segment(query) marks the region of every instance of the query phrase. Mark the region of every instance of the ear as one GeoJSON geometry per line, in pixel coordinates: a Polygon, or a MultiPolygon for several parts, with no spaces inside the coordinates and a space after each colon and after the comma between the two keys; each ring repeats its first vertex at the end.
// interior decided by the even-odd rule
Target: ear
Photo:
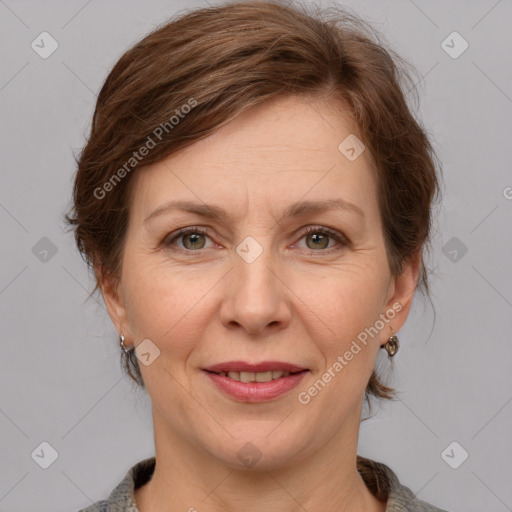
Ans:
{"type": "Polygon", "coordinates": [[[95,272],[108,313],[116,329],[119,334],[124,333],[126,336],[128,327],[126,309],[123,297],[120,291],[119,281],[110,276],[105,275],[101,267],[95,265],[95,272]]]}
{"type": "Polygon", "coordinates": [[[420,252],[418,249],[404,264],[402,273],[397,276],[392,276],[390,282],[387,302],[383,314],[389,318],[389,322],[387,327],[381,331],[381,344],[386,343],[391,333],[391,329],[395,333],[401,329],[405,322],[409,314],[419,277],[420,269],[420,252]]]}

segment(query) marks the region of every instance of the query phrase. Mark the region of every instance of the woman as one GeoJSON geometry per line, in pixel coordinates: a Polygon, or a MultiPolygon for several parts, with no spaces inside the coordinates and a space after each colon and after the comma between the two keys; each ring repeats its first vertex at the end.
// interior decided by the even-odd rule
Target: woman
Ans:
{"type": "Polygon", "coordinates": [[[74,212],[67,218],[74,227],[77,245],[93,269],[108,312],[118,332],[126,371],[151,396],[156,456],[136,464],[107,498],[84,511],[320,511],[441,511],[417,498],[386,465],[356,455],[363,401],[371,397],[392,398],[393,390],[383,384],[374,370],[379,348],[393,357],[400,345],[396,334],[405,323],[416,288],[429,293],[423,253],[429,241],[432,203],[439,191],[435,154],[425,133],[408,109],[401,83],[410,79],[398,56],[383,46],[362,21],[339,10],[335,17],[273,2],[231,3],[191,12],[155,30],[123,55],[111,71],[99,94],[90,136],[80,156],[74,191],[74,212]]]}

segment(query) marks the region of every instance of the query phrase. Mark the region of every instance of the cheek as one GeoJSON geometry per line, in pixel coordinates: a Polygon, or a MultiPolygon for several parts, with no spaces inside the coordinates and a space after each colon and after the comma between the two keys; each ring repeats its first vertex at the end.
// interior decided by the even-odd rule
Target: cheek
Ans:
{"type": "Polygon", "coordinates": [[[198,346],[199,341],[204,334],[205,328],[204,324],[211,315],[204,309],[207,303],[204,299],[206,293],[214,284],[213,278],[203,277],[195,279],[174,269],[146,266],[142,268],[133,265],[131,269],[130,279],[126,280],[126,292],[129,299],[127,303],[127,314],[132,334],[138,344],[146,339],[151,340],[160,350],[159,356],[149,366],[138,363],[143,379],[154,404],[172,403],[174,413],[183,415],[194,406],[187,399],[183,400],[183,386],[187,387],[184,371],[191,354],[198,346]]]}
{"type": "MultiPolygon", "coordinates": [[[[318,352],[320,364],[317,377],[324,381],[330,391],[323,393],[319,402],[335,400],[342,395],[344,401],[357,402],[363,392],[374,367],[379,345],[379,337],[372,328],[381,314],[385,288],[384,274],[366,265],[361,271],[356,271],[354,266],[350,272],[334,273],[316,280],[309,279],[296,282],[297,296],[301,297],[306,306],[301,309],[303,324],[307,330],[307,336],[312,342],[311,348],[318,352]]],[[[322,389],[323,384],[319,383],[317,388],[322,389]]]]}
{"type": "Polygon", "coordinates": [[[323,327],[322,331],[345,339],[350,336],[356,335],[362,329],[375,322],[381,312],[382,305],[385,298],[386,284],[383,278],[387,276],[368,265],[360,268],[353,267],[349,269],[340,267],[334,272],[330,271],[327,275],[297,279],[293,288],[294,292],[311,311],[316,314],[318,324],[323,327]]]}
{"type": "Polygon", "coordinates": [[[170,351],[192,349],[191,337],[195,325],[199,329],[202,316],[206,322],[204,309],[206,292],[215,285],[218,277],[197,270],[188,273],[167,264],[158,263],[152,264],[149,256],[144,259],[126,261],[125,292],[127,299],[126,305],[127,313],[133,335],[139,340],[146,338],[153,340],[159,346],[164,342],[173,341],[169,347],[170,351]]]}

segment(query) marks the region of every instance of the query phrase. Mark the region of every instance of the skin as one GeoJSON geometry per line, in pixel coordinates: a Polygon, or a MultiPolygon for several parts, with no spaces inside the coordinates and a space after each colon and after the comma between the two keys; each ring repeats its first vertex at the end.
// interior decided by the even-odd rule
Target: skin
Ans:
{"type": "Polygon", "coordinates": [[[209,136],[165,160],[137,170],[119,281],[102,280],[102,290],[110,317],[129,348],[149,338],[161,352],[149,366],[139,365],[152,403],[157,465],[152,480],[134,493],[140,512],[245,510],[250,512],[325,511],[384,511],[386,506],[370,493],[355,467],[363,395],[381,345],[385,344],[392,331],[397,333],[407,318],[418,277],[418,255],[412,259],[398,278],[391,274],[385,250],[375,180],[367,151],[351,162],[337,148],[342,140],[357,129],[348,117],[330,103],[286,97],[255,107],[209,136]],[[310,369],[297,388],[267,403],[239,403],[218,391],[201,368],[229,360],[256,362],[279,359],[310,369]],[[397,302],[403,307],[306,406],[298,401],[298,394],[309,389],[361,333],[397,302]],[[364,212],[364,218],[348,211],[333,210],[281,220],[285,208],[293,202],[342,198],[355,204],[364,212]],[[177,199],[222,206],[232,218],[212,219],[175,209],[143,222],[158,206],[177,199]],[[235,250],[247,235],[253,237],[264,251],[253,263],[247,263],[235,250]],[[350,241],[346,246],[329,237],[318,240],[302,231],[306,226],[332,228],[350,241]],[[236,455],[248,441],[257,447],[262,458],[249,469],[236,455]],[[178,229],[194,225],[208,230],[208,235],[173,237],[178,229]]]}

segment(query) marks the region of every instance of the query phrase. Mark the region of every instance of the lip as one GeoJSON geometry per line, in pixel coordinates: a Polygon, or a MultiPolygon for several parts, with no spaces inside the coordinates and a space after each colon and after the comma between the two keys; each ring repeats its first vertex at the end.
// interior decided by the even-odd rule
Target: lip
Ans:
{"type": "Polygon", "coordinates": [[[259,363],[250,363],[242,361],[230,361],[228,362],[219,363],[202,369],[211,372],[223,372],[236,371],[251,372],[255,373],[259,372],[278,371],[286,371],[292,373],[300,372],[308,369],[297,365],[285,362],[275,361],[266,361],[259,363]]]}
{"type": "MultiPolygon", "coordinates": [[[[214,384],[220,390],[231,398],[237,401],[254,403],[274,400],[288,392],[297,386],[309,370],[304,370],[286,377],[282,377],[268,382],[251,382],[247,383],[235,380],[227,376],[222,376],[203,369],[203,372],[214,384]]],[[[260,365],[252,365],[257,367],[260,365]]]]}

